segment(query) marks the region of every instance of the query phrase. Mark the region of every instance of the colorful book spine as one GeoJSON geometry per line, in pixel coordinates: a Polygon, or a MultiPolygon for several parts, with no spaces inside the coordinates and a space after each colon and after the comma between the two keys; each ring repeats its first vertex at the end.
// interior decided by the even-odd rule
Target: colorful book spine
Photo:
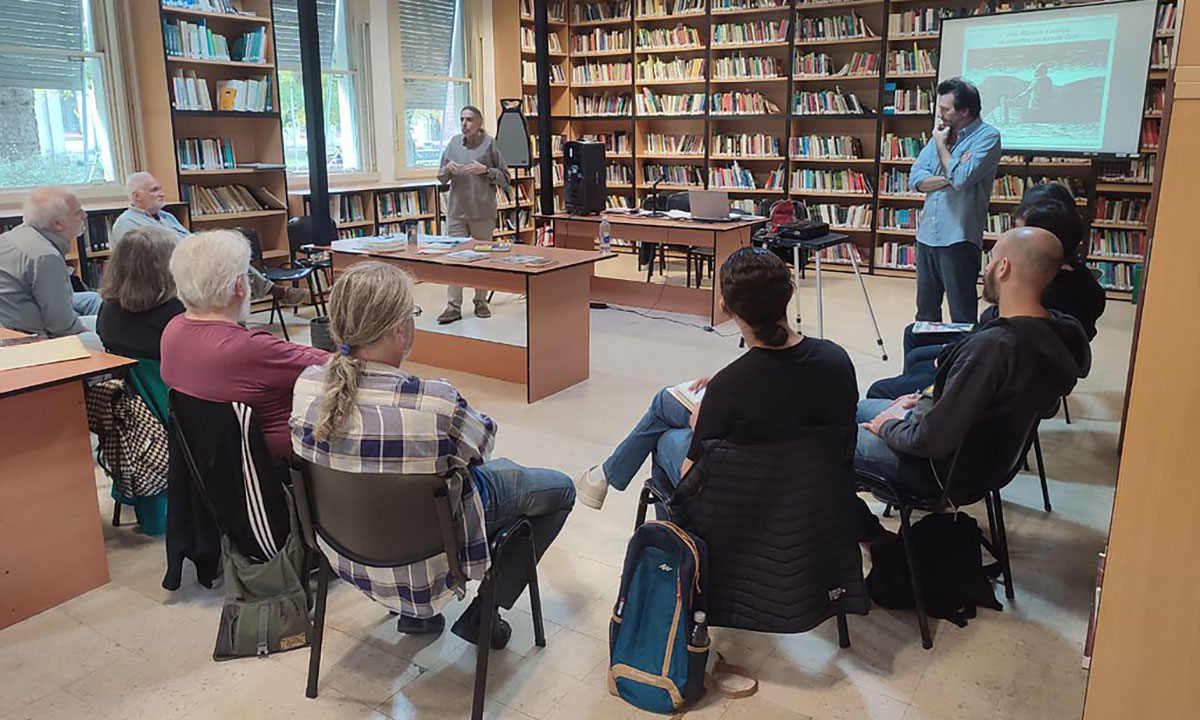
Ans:
{"type": "Polygon", "coordinates": [[[789,141],[789,153],[792,158],[797,159],[811,158],[816,159],[855,159],[863,157],[861,141],[857,137],[847,136],[832,136],[811,135],[807,136],[792,136],[789,141]]]}

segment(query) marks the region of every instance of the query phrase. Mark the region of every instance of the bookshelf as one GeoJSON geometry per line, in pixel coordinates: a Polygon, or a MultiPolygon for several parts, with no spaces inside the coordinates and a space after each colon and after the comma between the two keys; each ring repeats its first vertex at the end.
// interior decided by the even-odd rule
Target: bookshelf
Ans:
{"type": "MultiPolygon", "coordinates": [[[[437,234],[440,230],[439,183],[435,180],[422,181],[389,183],[374,183],[329,189],[330,218],[334,221],[340,239],[404,233],[404,223],[412,221],[418,222],[422,234],[437,234]]],[[[293,215],[310,215],[311,192],[307,190],[294,190],[289,193],[289,206],[293,215]]]]}
{"type": "MultiPolygon", "coordinates": [[[[699,188],[728,190],[734,206],[765,212],[773,201],[789,198],[806,202],[811,212],[852,237],[862,266],[877,274],[912,277],[917,221],[924,197],[907,190],[907,176],[932,127],[941,18],[1017,10],[1037,2],[1000,4],[992,0],[863,0],[816,2],[797,0],[561,0],[559,20],[549,25],[568,65],[551,88],[550,128],[557,139],[603,139],[610,164],[631,167],[615,174],[632,182],[609,183],[608,205],[625,207],[646,202],[656,178],[663,193],[699,188]],[[615,113],[585,102],[596,97],[629,98],[615,113]],[[608,45],[575,44],[577,35],[608,45]]],[[[984,252],[1011,223],[1010,215],[1026,186],[1047,180],[1067,183],[1077,195],[1098,250],[1088,263],[1100,270],[1111,297],[1129,299],[1127,279],[1144,254],[1114,252],[1149,247],[1149,231],[1139,227],[1109,226],[1096,209],[1110,210],[1125,197],[1152,203],[1160,129],[1168,110],[1164,90],[1173,48],[1175,0],[1162,0],[1145,108],[1142,156],[1112,161],[1027,155],[1003,157],[984,238],[984,252]]],[[[522,33],[533,32],[532,0],[516,0],[522,33]]],[[[522,85],[532,134],[536,132],[535,84],[522,85]]],[[[848,248],[822,258],[849,272],[848,248]]],[[[532,53],[516,47],[508,57],[532,58],[532,53]]],[[[561,209],[562,191],[556,186],[556,202],[561,209]]]]}
{"type": "Polygon", "coordinates": [[[139,68],[137,79],[141,99],[146,168],[162,182],[167,197],[187,204],[192,229],[251,228],[257,231],[265,260],[281,260],[291,256],[285,228],[289,214],[274,47],[272,0],[242,0],[240,7],[247,14],[214,12],[155,2],[130,4],[132,40],[139,68]]]}

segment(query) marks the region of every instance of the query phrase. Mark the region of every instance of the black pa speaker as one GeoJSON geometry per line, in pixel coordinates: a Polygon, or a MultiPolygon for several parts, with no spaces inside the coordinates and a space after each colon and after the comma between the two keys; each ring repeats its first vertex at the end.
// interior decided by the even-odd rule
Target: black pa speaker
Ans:
{"type": "Polygon", "coordinates": [[[564,144],[564,159],[566,208],[568,212],[579,214],[592,214],[602,212],[605,208],[606,183],[605,178],[605,148],[603,142],[593,141],[569,141],[564,144]]]}

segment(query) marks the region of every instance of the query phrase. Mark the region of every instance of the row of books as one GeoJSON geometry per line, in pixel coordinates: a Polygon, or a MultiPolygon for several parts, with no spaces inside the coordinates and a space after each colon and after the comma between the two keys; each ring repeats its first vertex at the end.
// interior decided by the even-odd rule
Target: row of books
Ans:
{"type": "Polygon", "coordinates": [[[631,170],[628,165],[618,164],[606,164],[606,183],[611,184],[621,184],[625,185],[632,184],[633,178],[631,170]]]}
{"type": "Polygon", "coordinates": [[[1143,150],[1157,150],[1160,140],[1160,122],[1155,119],[1144,119],[1141,131],[1141,146],[1143,150]]]}
{"type": "Polygon", "coordinates": [[[1051,183],[1057,183],[1067,188],[1075,198],[1086,197],[1087,189],[1082,178],[1071,176],[1054,177],[1042,175],[1031,175],[1026,180],[1026,187],[1032,187],[1040,184],[1051,183]]]}
{"type": "Polygon", "coordinates": [[[817,17],[805,17],[800,19],[797,26],[798,40],[840,40],[875,37],[875,33],[857,13],[852,12],[844,15],[817,17]]]}
{"type": "MultiPolygon", "coordinates": [[[[536,49],[536,36],[533,28],[525,26],[520,27],[520,37],[522,50],[532,52],[536,49]]],[[[548,50],[552,53],[561,53],[562,51],[558,35],[554,33],[547,33],[548,50]]]]}
{"type": "MultiPolygon", "coordinates": [[[[547,5],[548,18],[554,22],[566,22],[566,3],[561,0],[554,2],[548,2],[547,5]]],[[[520,11],[522,18],[532,20],[535,15],[535,4],[534,0],[520,0],[520,11]]]]}
{"type": "Polygon", "coordinates": [[[989,213],[986,219],[985,229],[985,233],[989,234],[998,235],[1009,230],[1013,227],[1012,216],[1008,213],[989,213]]]}
{"type": "Polygon", "coordinates": [[[672,28],[638,28],[637,32],[636,47],[640,49],[664,49],[694,47],[703,46],[703,41],[696,27],[679,24],[672,28]]]}
{"type": "Polygon", "coordinates": [[[906,243],[886,242],[880,244],[876,250],[875,266],[892,269],[916,269],[916,248],[914,244],[906,243]]]}
{"type": "Polygon", "coordinates": [[[589,62],[579,65],[575,65],[572,72],[572,82],[576,84],[584,84],[626,82],[632,81],[632,71],[630,62],[601,63],[597,62],[589,62]]]}
{"type": "Polygon", "coordinates": [[[329,196],[330,216],[337,223],[362,222],[366,220],[365,208],[362,195],[356,194],[342,194],[329,196]]]}
{"type": "Polygon", "coordinates": [[[163,7],[173,7],[214,13],[233,14],[251,17],[257,16],[254,12],[245,11],[240,8],[241,3],[234,0],[160,0],[163,7]]]}
{"type": "Polygon", "coordinates": [[[1155,171],[1156,159],[1154,155],[1146,155],[1137,159],[1120,161],[1106,161],[1098,164],[1098,176],[1101,181],[1110,182],[1133,182],[1148,183],[1153,181],[1155,171]]]}
{"type": "Polygon", "coordinates": [[[1141,231],[1116,230],[1106,229],[1093,229],[1091,235],[1089,254],[1128,258],[1144,258],[1146,245],[1146,233],[1141,231]]]}
{"type": "Polygon", "coordinates": [[[574,113],[580,115],[629,115],[632,110],[632,101],[629,95],[625,94],[618,95],[607,92],[599,95],[579,95],[574,98],[574,113]]]}
{"type": "Polygon", "coordinates": [[[638,0],[637,7],[637,17],[662,17],[673,15],[700,14],[705,12],[705,0],[638,0]]]}
{"type": "Polygon", "coordinates": [[[172,107],[179,110],[197,110],[210,111],[214,110],[246,112],[268,112],[272,110],[273,99],[272,84],[272,76],[267,75],[254,78],[216,81],[217,98],[215,106],[205,78],[196,76],[195,71],[176,70],[172,78],[172,107]]]}
{"type": "Polygon", "coordinates": [[[197,59],[265,63],[265,29],[261,28],[241,35],[231,44],[226,36],[213,32],[203,19],[197,22],[163,19],[163,31],[165,48],[167,56],[197,59]]]}
{"type": "Polygon", "coordinates": [[[921,194],[911,189],[909,185],[909,173],[903,170],[892,168],[881,173],[880,180],[881,194],[892,195],[902,195],[921,196],[921,194]]]}
{"type": "Polygon", "coordinates": [[[1160,32],[1171,32],[1175,30],[1177,15],[1177,8],[1175,3],[1165,3],[1159,5],[1156,18],[1156,30],[1160,32]]]}
{"type": "Polygon", "coordinates": [[[631,31],[627,29],[623,30],[607,30],[600,28],[596,28],[587,33],[580,33],[571,35],[571,53],[586,53],[605,52],[623,50],[627,52],[630,48],[631,31]]]}
{"type": "MultiPolygon", "coordinates": [[[[382,224],[377,226],[377,233],[380,235],[399,235],[407,232],[408,222],[401,223],[397,222],[387,224],[382,224]]],[[[436,220],[431,218],[417,221],[417,229],[420,234],[430,235],[434,235],[438,234],[436,220]]]]}
{"type": "Polygon", "coordinates": [[[528,205],[530,201],[529,195],[525,184],[517,184],[504,188],[496,187],[496,200],[498,206],[515,204],[520,205],[528,205]]]}
{"type": "Polygon", "coordinates": [[[692,79],[703,81],[705,77],[706,59],[702,57],[694,58],[676,58],[669,61],[652,56],[638,62],[638,70],[637,75],[640,80],[675,80],[692,79]]]}
{"type": "Polygon", "coordinates": [[[815,192],[865,194],[871,194],[873,191],[871,183],[865,174],[852,170],[828,170],[804,168],[793,170],[791,178],[791,189],[815,192]]]}
{"type": "Polygon", "coordinates": [[[250,212],[273,209],[284,209],[284,204],[265,187],[252,188],[244,185],[226,185],[214,186],[184,185],[182,189],[183,200],[188,204],[193,217],[250,212]]]}
{"type": "Polygon", "coordinates": [[[786,7],[788,4],[787,0],[711,0],[710,5],[713,12],[731,11],[738,10],[759,10],[786,7]]]}
{"type": "Polygon", "coordinates": [[[656,133],[648,133],[645,138],[645,152],[652,154],[704,155],[705,150],[704,139],[702,135],[696,134],[672,135],[656,133]]]}
{"type": "Polygon", "coordinates": [[[531,229],[530,214],[529,209],[512,209],[508,210],[503,210],[498,213],[498,221],[497,232],[510,231],[519,231],[527,229],[531,229]]]}
{"type": "Polygon", "coordinates": [[[737,78],[767,78],[780,77],[784,73],[783,64],[779,59],[772,56],[750,56],[739,53],[731,55],[715,58],[713,64],[713,77],[722,79],[737,78]]]}
{"type": "Polygon", "coordinates": [[[1151,52],[1150,67],[1153,69],[1166,69],[1169,67],[1172,51],[1172,45],[1171,41],[1164,39],[1155,39],[1151,47],[1151,52]]]}
{"type": "Polygon", "coordinates": [[[881,137],[880,150],[881,160],[915,160],[930,138],[926,133],[922,133],[920,137],[902,136],[890,132],[881,137]]]}
{"type": "Polygon", "coordinates": [[[536,95],[526,94],[522,95],[522,114],[528,118],[534,117],[538,115],[538,107],[536,95]]]}
{"type": "Polygon", "coordinates": [[[377,193],[377,214],[380,222],[400,219],[416,215],[423,215],[431,213],[429,193],[419,190],[403,191],[398,190],[387,192],[377,193]]]}
{"type": "Polygon", "coordinates": [[[912,10],[899,13],[890,13],[888,19],[888,34],[890,38],[899,35],[918,35],[933,34],[939,32],[943,11],[935,6],[918,10],[912,10]]]}
{"type": "Polygon", "coordinates": [[[735,115],[742,114],[778,114],[782,112],[780,107],[758,92],[734,92],[713,93],[712,97],[711,112],[715,114],[735,115]]]}
{"type": "Polygon", "coordinates": [[[913,231],[918,230],[921,212],[920,208],[908,207],[881,206],[879,210],[880,229],[903,230],[909,230],[913,231]]]}
{"type": "MultiPolygon", "coordinates": [[[[528,84],[533,84],[537,82],[537,65],[535,61],[521,60],[522,78],[522,82],[528,84]]],[[[549,79],[552,84],[565,84],[566,80],[565,74],[561,63],[551,63],[549,66],[549,79]]],[[[581,68],[575,68],[576,76],[581,68]]],[[[577,79],[576,82],[583,82],[577,79]]]]}
{"type": "Polygon", "coordinates": [[[739,134],[718,134],[713,138],[712,151],[714,155],[759,156],[776,157],[780,156],[780,142],[778,137],[759,133],[741,133],[739,134]]]}
{"type": "Polygon", "coordinates": [[[1145,110],[1146,113],[1163,113],[1165,108],[1165,99],[1166,95],[1165,88],[1161,86],[1148,88],[1145,110]]]}
{"type": "Polygon", "coordinates": [[[701,169],[695,166],[685,165],[675,165],[645,164],[642,169],[642,179],[647,184],[651,184],[660,179],[663,184],[700,187],[704,187],[704,179],[701,169]]]}
{"type": "Polygon", "coordinates": [[[892,103],[885,107],[885,113],[889,112],[895,114],[928,114],[932,112],[934,95],[931,88],[919,87],[915,88],[896,88],[893,94],[892,103]]]}
{"type": "Polygon", "coordinates": [[[360,227],[350,228],[342,228],[337,230],[337,235],[339,239],[350,239],[368,236],[368,228],[364,226],[360,227]]]}
{"type": "Polygon", "coordinates": [[[1099,284],[1106,289],[1121,291],[1133,291],[1134,264],[1129,263],[1111,262],[1088,262],[1089,267],[1100,271],[1099,284]]]}
{"type": "Polygon", "coordinates": [[[793,71],[795,75],[825,75],[830,77],[853,76],[873,76],[878,75],[880,67],[880,54],[876,52],[854,52],[849,60],[836,70],[834,65],[827,55],[820,55],[825,59],[820,62],[820,71],[809,70],[812,61],[808,59],[812,53],[802,57],[797,51],[793,58],[793,71]]]}
{"type": "MultiPolygon", "coordinates": [[[[709,187],[713,189],[758,189],[759,187],[752,172],[735,161],[730,167],[709,167],[709,187]]],[[[781,167],[769,172],[762,186],[763,189],[782,191],[783,188],[784,171],[781,167]]]]}
{"type": "Polygon", "coordinates": [[[752,198],[730,198],[730,205],[731,209],[740,210],[752,214],[767,214],[767,206],[763,206],[752,198]]]}
{"type": "Polygon", "coordinates": [[[998,176],[994,179],[991,194],[991,198],[1014,199],[1020,199],[1024,193],[1025,187],[1025,182],[1021,177],[1014,175],[1003,175],[998,176]]]}
{"type": "Polygon", "coordinates": [[[832,136],[810,135],[808,136],[794,136],[789,139],[789,155],[793,158],[862,158],[862,144],[858,137],[846,136],[832,136]]]}
{"type": "Polygon", "coordinates": [[[873,218],[873,208],[868,204],[845,205],[829,203],[806,205],[810,218],[822,221],[837,229],[869,229],[873,218]]]}
{"type": "Polygon", "coordinates": [[[593,2],[573,3],[571,7],[571,21],[575,23],[594,21],[624,19],[632,19],[631,4],[630,0],[616,0],[605,2],[593,2]]]}
{"type": "Polygon", "coordinates": [[[237,167],[232,139],[226,138],[184,138],[176,141],[177,151],[177,159],[181,170],[208,170],[231,169],[237,167]]]}
{"type": "MultiPolygon", "coordinates": [[[[550,136],[551,144],[551,151],[553,155],[559,155],[563,153],[565,143],[567,139],[565,135],[559,134],[555,134],[550,136]]],[[[532,133],[530,136],[532,152],[536,155],[538,152],[538,136],[532,133]]]]}
{"type": "Polygon", "coordinates": [[[629,209],[633,207],[630,197],[625,195],[610,194],[606,196],[606,209],[629,209]]]}
{"type": "Polygon", "coordinates": [[[843,264],[850,265],[856,260],[860,265],[866,262],[861,253],[860,249],[851,243],[843,243],[821,249],[818,253],[823,263],[843,264]]]}
{"type": "Polygon", "coordinates": [[[724,23],[713,25],[711,29],[711,41],[713,46],[777,43],[788,41],[789,22],[786,18],[776,21],[758,21],[738,23],[724,23]]]}
{"type": "Polygon", "coordinates": [[[612,133],[588,134],[582,134],[579,139],[592,141],[596,141],[604,143],[607,155],[621,154],[622,155],[628,155],[632,153],[632,148],[629,133],[626,131],[617,131],[612,133]]]}
{"type": "Polygon", "coordinates": [[[866,115],[872,113],[871,109],[861,102],[854,93],[844,92],[837,90],[805,91],[795,93],[793,100],[793,113],[799,115],[854,114],[866,115]]]}
{"type": "Polygon", "coordinates": [[[887,71],[889,75],[896,75],[926,73],[935,73],[937,66],[937,51],[919,48],[914,42],[913,50],[891,50],[888,55],[887,71]]]}
{"type": "Polygon", "coordinates": [[[1112,197],[1101,195],[1096,198],[1094,218],[1097,221],[1128,223],[1145,223],[1148,217],[1149,203],[1148,199],[1134,198],[1112,197]]]}
{"type": "MultiPolygon", "coordinates": [[[[552,173],[553,185],[558,186],[563,184],[564,180],[564,167],[562,162],[554,162],[552,165],[552,173]]],[[[540,185],[542,182],[540,164],[534,166],[534,172],[535,182],[540,185]]]]}

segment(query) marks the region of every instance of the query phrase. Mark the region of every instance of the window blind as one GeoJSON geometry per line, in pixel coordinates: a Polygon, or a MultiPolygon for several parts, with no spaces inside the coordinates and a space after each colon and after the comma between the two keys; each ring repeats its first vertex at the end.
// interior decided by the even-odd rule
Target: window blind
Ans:
{"type": "MultiPolygon", "coordinates": [[[[404,74],[464,78],[467,74],[463,48],[463,0],[397,0],[402,61],[404,74]]],[[[422,81],[405,82],[405,105],[410,108],[441,109],[446,104],[448,88],[445,83],[422,81]]]]}
{"type": "MultiPolygon", "coordinates": [[[[83,52],[91,49],[84,25],[83,6],[89,0],[0,0],[0,26],[3,30],[0,45],[83,52]]],[[[20,55],[18,51],[0,56],[0,87],[35,89],[80,90],[84,87],[84,63],[78,58],[37,55],[20,55]]]]}
{"type": "MultiPolygon", "coordinates": [[[[275,43],[276,47],[276,63],[279,69],[300,72],[301,66],[298,21],[297,0],[274,0],[275,43]]],[[[339,0],[316,0],[320,51],[320,62],[322,70],[332,69],[335,50],[335,37],[339,0]]]]}

